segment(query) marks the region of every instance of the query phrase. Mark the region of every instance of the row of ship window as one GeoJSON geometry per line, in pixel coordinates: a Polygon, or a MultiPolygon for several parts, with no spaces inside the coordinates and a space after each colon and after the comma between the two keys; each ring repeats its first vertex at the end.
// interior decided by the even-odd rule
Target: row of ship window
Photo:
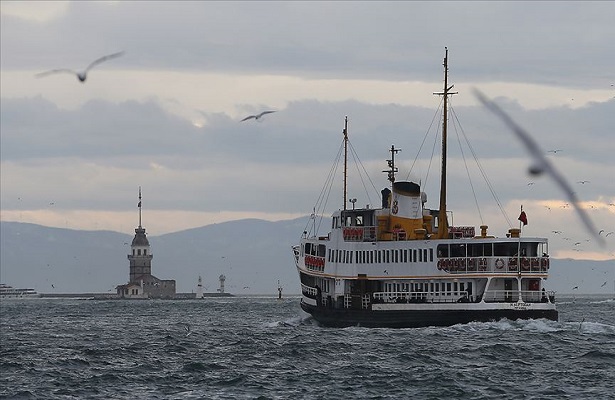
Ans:
{"type": "Polygon", "coordinates": [[[383,263],[433,262],[433,249],[402,249],[380,250],[336,250],[328,249],[328,261],[338,263],[355,263],[360,264],[383,263]]]}

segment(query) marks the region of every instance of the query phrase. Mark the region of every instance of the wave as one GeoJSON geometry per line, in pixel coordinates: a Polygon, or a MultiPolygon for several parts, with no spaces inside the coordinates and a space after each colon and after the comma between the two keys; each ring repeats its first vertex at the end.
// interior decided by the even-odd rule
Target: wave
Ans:
{"type": "Polygon", "coordinates": [[[579,330],[579,332],[590,334],[615,334],[615,325],[611,325],[597,322],[585,321],[575,323],[567,323],[570,325],[579,330]]]}
{"type": "Polygon", "coordinates": [[[302,313],[304,314],[293,317],[285,319],[286,320],[275,321],[264,324],[265,327],[271,328],[283,326],[286,327],[297,327],[303,325],[312,325],[313,318],[307,313],[302,313]]]}

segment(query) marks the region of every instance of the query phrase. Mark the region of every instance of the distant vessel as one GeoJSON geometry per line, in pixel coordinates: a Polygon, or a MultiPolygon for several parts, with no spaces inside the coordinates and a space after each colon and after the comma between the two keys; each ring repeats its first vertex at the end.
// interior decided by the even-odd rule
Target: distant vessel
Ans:
{"type": "MultiPolygon", "coordinates": [[[[488,236],[486,225],[480,225],[480,234],[476,236],[474,226],[448,226],[446,198],[447,100],[453,86],[448,86],[448,50],[444,59],[444,91],[438,94],[443,96],[442,146],[439,209],[426,208],[427,197],[416,182],[396,180],[395,154],[400,150],[391,145],[387,171],[390,187],[382,190],[382,208],[354,208],[355,199],[346,200],[348,135],[346,118],[343,141],[344,177],[343,208],[333,213],[330,233],[324,236],[318,236],[314,214],[313,232],[305,231],[298,245],[293,246],[295,263],[300,277],[302,295],[301,308],[324,326],[406,327],[447,326],[474,321],[487,321],[503,319],[558,319],[554,293],[546,290],[544,285],[548,275],[549,263],[547,238],[521,237],[521,228],[510,228],[506,237],[488,236]],[[352,210],[346,208],[349,201],[353,204],[352,210]]],[[[523,211],[518,220],[527,222],[523,211]]]]}
{"type": "Polygon", "coordinates": [[[33,289],[29,288],[26,289],[14,288],[5,284],[0,284],[0,299],[9,299],[32,298],[37,298],[41,296],[33,289]]]}

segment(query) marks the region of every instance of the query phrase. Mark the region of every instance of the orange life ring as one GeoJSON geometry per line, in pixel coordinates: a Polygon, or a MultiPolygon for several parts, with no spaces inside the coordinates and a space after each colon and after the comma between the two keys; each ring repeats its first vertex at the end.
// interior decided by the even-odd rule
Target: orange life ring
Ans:
{"type": "Polygon", "coordinates": [[[502,269],[504,267],[504,263],[503,259],[499,258],[495,260],[495,265],[497,269],[502,269]]]}
{"type": "Polygon", "coordinates": [[[442,260],[438,260],[437,266],[438,270],[442,270],[442,260]]]}

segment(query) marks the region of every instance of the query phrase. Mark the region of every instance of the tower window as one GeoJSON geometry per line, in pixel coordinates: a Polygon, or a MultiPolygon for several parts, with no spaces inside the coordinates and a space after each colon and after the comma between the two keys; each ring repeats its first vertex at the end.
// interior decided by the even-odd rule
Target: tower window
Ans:
{"type": "Polygon", "coordinates": [[[137,251],[137,255],[141,255],[141,249],[138,249],[137,251]]]}
{"type": "Polygon", "coordinates": [[[143,255],[147,255],[147,249],[144,249],[143,251],[143,255]]]}

